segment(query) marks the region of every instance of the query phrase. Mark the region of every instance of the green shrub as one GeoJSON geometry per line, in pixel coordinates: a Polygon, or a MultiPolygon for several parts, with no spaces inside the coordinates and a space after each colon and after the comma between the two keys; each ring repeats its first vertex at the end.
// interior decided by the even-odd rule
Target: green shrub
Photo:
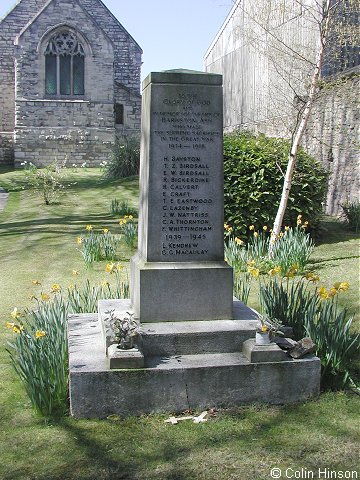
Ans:
{"type": "MultiPolygon", "coordinates": [[[[272,225],[280,201],[283,184],[283,174],[286,170],[289,142],[283,139],[269,138],[263,135],[255,135],[251,133],[238,131],[224,136],[224,188],[225,216],[226,222],[232,226],[236,235],[243,236],[248,235],[248,226],[253,223],[256,230],[261,230],[263,225],[272,225]]],[[[303,214],[304,218],[311,219],[311,227],[316,227],[321,215],[327,187],[327,174],[323,168],[302,149],[300,149],[285,218],[285,224],[295,226],[298,214],[303,214]]]]}
{"type": "Polygon", "coordinates": [[[359,233],[360,229],[360,203],[358,202],[348,202],[348,203],[340,205],[343,211],[343,214],[345,218],[346,223],[348,224],[350,229],[356,233],[359,233]]]}
{"type": "Polygon", "coordinates": [[[45,204],[49,205],[57,200],[61,192],[68,186],[63,181],[63,171],[66,163],[60,164],[56,161],[45,167],[46,168],[39,169],[34,164],[25,162],[21,164],[24,168],[27,183],[29,187],[42,197],[45,204]]]}
{"type": "Polygon", "coordinates": [[[128,137],[120,138],[116,139],[112,158],[111,159],[104,168],[104,177],[109,180],[124,178],[139,174],[140,156],[140,144],[138,136],[130,136],[128,137]]]}

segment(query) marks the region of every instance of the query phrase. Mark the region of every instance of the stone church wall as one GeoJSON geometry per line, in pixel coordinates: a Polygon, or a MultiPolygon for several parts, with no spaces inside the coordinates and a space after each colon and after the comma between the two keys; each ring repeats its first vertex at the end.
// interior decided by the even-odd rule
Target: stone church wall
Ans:
{"type": "Polygon", "coordinates": [[[138,133],[140,129],[141,107],[140,85],[141,49],[105,6],[97,0],[54,0],[25,28],[36,12],[40,12],[48,0],[22,0],[4,19],[0,24],[0,81],[3,87],[0,97],[0,163],[14,163],[17,167],[26,160],[38,165],[45,165],[56,159],[61,161],[67,157],[68,164],[81,164],[86,161],[88,165],[97,165],[111,156],[116,134],[123,135],[138,133]],[[51,28],[64,24],[72,27],[86,40],[85,79],[85,96],[80,98],[45,98],[44,57],[41,47],[41,39],[51,28]],[[123,122],[115,126],[114,102],[123,105],[123,122]],[[14,62],[16,66],[16,86],[15,81],[14,62]],[[18,36],[17,44],[13,46],[18,36]]]}
{"type": "Polygon", "coordinates": [[[26,2],[22,2],[6,16],[0,24],[0,83],[1,87],[0,102],[0,164],[13,164],[14,158],[13,142],[15,117],[14,118],[15,92],[14,55],[15,50],[14,41],[17,35],[33,15],[33,12],[42,7],[46,2],[46,0],[29,0],[26,2]]]}
{"type": "Polygon", "coordinates": [[[19,166],[24,159],[40,166],[56,159],[61,161],[66,157],[71,165],[86,162],[92,166],[108,159],[115,137],[113,106],[114,93],[113,70],[113,62],[114,54],[111,42],[88,16],[75,0],[63,0],[50,3],[45,9],[19,38],[16,54],[16,69],[17,81],[16,85],[15,166],[19,166]],[[84,100],[70,99],[44,99],[45,84],[44,77],[44,56],[42,52],[47,41],[47,37],[42,41],[43,35],[55,26],[65,23],[79,32],[88,43],[82,42],[85,50],[85,69],[86,73],[85,88],[85,96],[84,100]]]}

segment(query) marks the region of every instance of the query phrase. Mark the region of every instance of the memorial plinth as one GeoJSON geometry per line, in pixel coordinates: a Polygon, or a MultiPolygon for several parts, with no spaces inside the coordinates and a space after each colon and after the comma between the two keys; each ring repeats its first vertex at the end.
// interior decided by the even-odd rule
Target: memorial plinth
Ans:
{"type": "Polygon", "coordinates": [[[137,415],[155,412],[174,412],[259,402],[283,404],[305,400],[319,394],[321,363],[314,355],[299,359],[290,358],[276,345],[261,347],[255,345],[255,333],[260,325],[257,313],[232,297],[233,271],[224,261],[223,234],[223,162],[222,139],[222,95],[221,76],[187,71],[169,71],[149,74],[143,85],[139,235],[138,250],[131,261],[131,299],[100,300],[98,314],[71,315],[68,323],[71,413],[77,418],[137,415]],[[125,319],[133,310],[141,323],[140,337],[137,349],[122,351],[118,348],[109,316],[110,310],[119,319],[125,319]]]}
{"type": "Polygon", "coordinates": [[[131,301],[136,316],[143,322],[198,320],[211,320],[232,318],[232,270],[224,261],[223,228],[223,153],[222,130],[222,75],[175,70],[150,74],[143,82],[142,132],[140,181],[139,239],[137,252],[131,262],[131,301]]]}

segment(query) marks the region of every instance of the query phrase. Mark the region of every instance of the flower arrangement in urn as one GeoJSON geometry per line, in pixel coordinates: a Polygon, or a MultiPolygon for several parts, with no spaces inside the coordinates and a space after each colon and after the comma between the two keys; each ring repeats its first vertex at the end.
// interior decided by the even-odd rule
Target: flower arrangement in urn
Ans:
{"type": "Polygon", "coordinates": [[[110,316],[105,320],[110,320],[110,324],[112,329],[114,333],[114,337],[118,344],[118,348],[124,350],[131,349],[135,347],[137,342],[140,335],[140,328],[138,323],[134,319],[134,313],[126,312],[127,316],[120,318],[116,317],[114,309],[106,312],[110,316]]]}
{"type": "Polygon", "coordinates": [[[261,325],[257,328],[256,333],[256,345],[269,345],[271,342],[274,336],[279,335],[283,335],[280,329],[281,325],[279,322],[276,322],[263,315],[259,315],[258,317],[261,325]]]}

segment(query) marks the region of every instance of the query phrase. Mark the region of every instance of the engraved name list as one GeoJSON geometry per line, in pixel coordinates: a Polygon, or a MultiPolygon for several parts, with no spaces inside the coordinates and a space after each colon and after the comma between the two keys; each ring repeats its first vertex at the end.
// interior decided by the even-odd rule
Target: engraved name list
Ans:
{"type": "Polygon", "coordinates": [[[218,195],[217,180],[222,173],[222,166],[218,159],[223,157],[219,147],[222,143],[222,121],[221,108],[216,108],[212,99],[202,93],[201,87],[192,87],[192,93],[179,93],[179,88],[171,96],[168,89],[164,97],[157,100],[158,109],[152,112],[153,140],[156,146],[156,152],[161,156],[156,160],[157,167],[158,191],[161,196],[161,223],[160,246],[162,261],[205,260],[217,259],[217,246],[214,240],[214,233],[219,227],[218,195]]]}

